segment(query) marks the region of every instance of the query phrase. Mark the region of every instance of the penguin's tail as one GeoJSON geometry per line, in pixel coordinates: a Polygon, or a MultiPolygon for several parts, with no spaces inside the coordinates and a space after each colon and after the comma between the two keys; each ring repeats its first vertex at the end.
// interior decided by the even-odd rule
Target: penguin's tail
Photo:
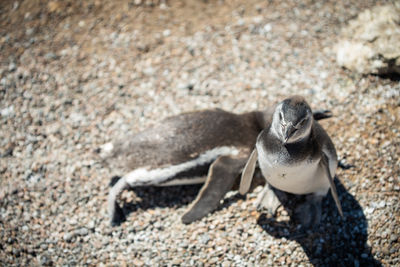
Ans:
{"type": "Polygon", "coordinates": [[[350,169],[355,167],[355,165],[347,163],[344,159],[339,159],[338,163],[338,167],[340,167],[340,168],[345,170],[350,169]]]}
{"type": "Polygon", "coordinates": [[[313,116],[315,120],[320,120],[332,117],[333,115],[331,111],[329,110],[314,110],[313,112],[313,116]]]}

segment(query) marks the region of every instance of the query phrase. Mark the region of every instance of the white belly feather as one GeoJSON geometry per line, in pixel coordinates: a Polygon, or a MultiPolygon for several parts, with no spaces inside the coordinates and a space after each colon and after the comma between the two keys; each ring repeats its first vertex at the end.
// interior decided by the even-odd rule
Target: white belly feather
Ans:
{"type": "Polygon", "coordinates": [[[328,178],[325,171],[320,165],[318,160],[312,161],[306,160],[292,164],[280,164],[275,156],[265,153],[262,148],[258,148],[259,165],[263,175],[268,183],[280,190],[295,194],[301,194],[316,193],[324,195],[327,193],[330,186],[328,178]]]}

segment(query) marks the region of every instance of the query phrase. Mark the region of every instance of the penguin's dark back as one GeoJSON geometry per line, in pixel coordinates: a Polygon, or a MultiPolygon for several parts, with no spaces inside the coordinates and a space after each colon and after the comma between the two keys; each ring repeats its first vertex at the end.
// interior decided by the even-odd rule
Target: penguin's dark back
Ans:
{"type": "Polygon", "coordinates": [[[142,166],[157,167],[168,165],[173,165],[194,159],[207,151],[220,147],[234,147],[240,151],[243,150],[246,154],[253,148],[260,129],[255,112],[240,114],[236,114],[224,111],[219,109],[186,113],[167,118],[150,128],[129,137],[125,138],[114,144],[114,148],[113,153],[110,159],[119,166],[123,161],[126,168],[131,170],[142,166]]]}

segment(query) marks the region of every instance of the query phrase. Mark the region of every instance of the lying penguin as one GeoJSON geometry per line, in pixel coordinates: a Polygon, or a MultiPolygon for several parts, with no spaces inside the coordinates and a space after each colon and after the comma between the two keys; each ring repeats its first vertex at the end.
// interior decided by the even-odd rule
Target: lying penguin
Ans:
{"type": "Polygon", "coordinates": [[[259,196],[256,205],[260,208],[265,208],[273,215],[281,204],[273,188],[286,192],[299,195],[307,195],[307,201],[296,208],[295,215],[304,227],[308,227],[319,224],[321,216],[321,202],[330,189],[340,214],[343,218],[343,213],[333,180],[338,163],[335,147],[328,135],[321,126],[313,117],[311,109],[303,97],[295,96],[284,100],[278,104],[272,116],[266,123],[266,127],[259,135],[256,142],[256,147],[252,153],[243,171],[239,191],[242,195],[248,192],[258,158],[258,165],[266,181],[265,187],[259,196]]]}
{"type": "MultiPolygon", "coordinates": [[[[182,223],[190,223],[203,217],[218,207],[225,194],[231,190],[241,173],[261,131],[270,125],[273,108],[263,111],[258,111],[241,114],[236,114],[217,109],[186,113],[168,118],[148,129],[114,143],[108,143],[102,147],[103,157],[112,169],[117,169],[125,173],[112,188],[108,197],[108,211],[112,225],[119,225],[125,218],[124,214],[117,202],[118,197],[122,191],[131,187],[146,186],[166,186],[205,183],[196,198],[182,217],[182,223]]],[[[314,119],[320,119],[327,118],[331,116],[329,111],[324,110],[314,112],[314,119]]]]}

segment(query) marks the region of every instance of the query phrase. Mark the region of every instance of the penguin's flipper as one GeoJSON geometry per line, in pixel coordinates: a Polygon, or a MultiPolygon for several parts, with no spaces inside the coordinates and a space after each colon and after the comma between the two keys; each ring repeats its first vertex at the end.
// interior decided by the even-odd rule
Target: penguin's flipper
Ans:
{"type": "Polygon", "coordinates": [[[240,194],[244,195],[245,194],[249,191],[253,177],[255,169],[258,156],[257,151],[257,149],[254,149],[249,158],[242,173],[239,190],[240,194]]]}
{"type": "Polygon", "coordinates": [[[340,201],[338,197],[337,191],[334,182],[333,178],[330,172],[329,165],[329,159],[327,155],[323,152],[321,160],[322,167],[326,170],[326,173],[329,180],[331,193],[333,198],[335,202],[339,212],[342,218],[344,217],[340,201]]]}
{"type": "Polygon", "coordinates": [[[314,110],[313,112],[313,116],[315,120],[319,120],[329,118],[333,116],[331,111],[329,110],[314,110]]]}
{"type": "Polygon", "coordinates": [[[230,156],[220,156],[210,167],[207,179],[196,198],[186,212],[182,217],[182,223],[188,224],[205,216],[209,213],[216,209],[227,192],[232,189],[236,179],[240,173],[241,170],[245,164],[246,160],[245,158],[234,158],[230,156]]]}
{"type": "Polygon", "coordinates": [[[126,219],[122,209],[118,204],[117,201],[118,196],[122,193],[123,190],[130,188],[129,184],[127,182],[126,177],[122,177],[114,184],[109,193],[108,198],[108,210],[110,221],[112,226],[116,226],[122,223],[126,219]]]}

